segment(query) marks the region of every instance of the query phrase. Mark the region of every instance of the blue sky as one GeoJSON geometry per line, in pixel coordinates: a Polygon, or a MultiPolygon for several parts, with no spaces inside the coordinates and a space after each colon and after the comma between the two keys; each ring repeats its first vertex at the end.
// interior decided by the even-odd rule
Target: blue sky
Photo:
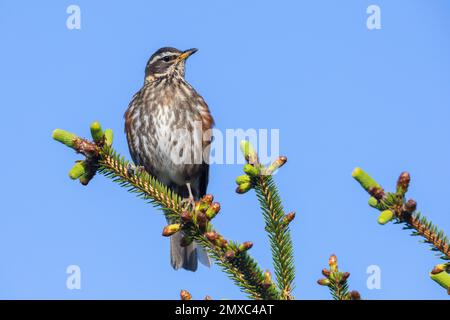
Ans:
{"type": "MultiPolygon", "coordinates": [[[[202,267],[195,273],[172,270],[169,265],[168,240],[160,235],[165,222],[159,212],[100,175],[86,188],[66,177],[72,163],[79,157],[51,139],[52,129],[63,128],[87,137],[89,123],[95,119],[115,131],[115,148],[128,157],[122,116],[133,94],[141,87],[146,60],[159,47],[170,45],[183,49],[198,47],[200,51],[188,61],[186,77],[208,102],[216,120],[216,128],[280,128],[280,152],[288,157],[288,163],[276,177],[286,210],[297,210],[297,217],[292,226],[297,274],[295,297],[301,299],[329,299],[328,290],[315,284],[331,253],[337,253],[342,269],[351,272],[350,285],[368,299],[447,299],[445,292],[426,275],[439,261],[428,248],[397,225],[379,226],[376,221],[377,212],[367,206],[367,195],[351,177],[352,168],[360,165],[388,189],[392,189],[400,171],[408,170],[413,175],[409,195],[417,200],[420,209],[445,231],[450,232],[450,204],[448,197],[450,174],[450,90],[450,4],[446,1],[323,1],[177,1],[94,1],[0,1],[0,84],[3,121],[0,130],[2,141],[0,201],[0,298],[115,299],[178,299],[180,289],[188,289],[195,298],[244,298],[236,286],[215,266],[210,269],[202,267]],[[71,3],[81,7],[81,30],[66,29],[66,9],[71,3]],[[67,290],[66,285],[66,267],[77,264],[81,269],[81,290],[67,290]],[[381,7],[382,30],[368,30],[366,9],[372,3],[381,7]],[[366,268],[377,264],[381,269],[381,290],[368,290],[366,268]]],[[[264,269],[272,269],[268,243],[254,193],[236,195],[234,177],[241,174],[241,165],[212,165],[209,190],[223,206],[214,224],[227,238],[255,242],[251,253],[264,269]]]]}

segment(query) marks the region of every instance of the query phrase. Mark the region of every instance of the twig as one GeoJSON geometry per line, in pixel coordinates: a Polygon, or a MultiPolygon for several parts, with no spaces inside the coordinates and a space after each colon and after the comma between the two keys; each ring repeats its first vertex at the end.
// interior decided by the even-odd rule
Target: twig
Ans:
{"type": "Polygon", "coordinates": [[[241,141],[241,149],[248,163],[244,167],[244,171],[247,175],[239,176],[236,180],[238,185],[237,192],[244,193],[254,187],[262,211],[265,222],[265,230],[268,234],[270,242],[277,285],[281,293],[281,298],[288,300],[294,299],[292,292],[294,285],[295,272],[292,241],[289,228],[289,224],[294,219],[295,215],[293,212],[285,215],[280,196],[272,176],[274,172],[286,163],[287,157],[281,156],[268,167],[266,167],[259,163],[257,154],[248,141],[241,141]]]}
{"type": "MultiPolygon", "coordinates": [[[[159,207],[163,208],[165,216],[174,223],[166,227],[162,234],[168,236],[180,231],[185,234],[184,241],[190,241],[197,240],[202,246],[206,248],[210,255],[216,262],[229,276],[251,299],[278,299],[280,294],[274,285],[266,286],[264,274],[255,261],[246,251],[253,245],[249,242],[240,244],[227,241],[214,230],[210,220],[217,214],[221,206],[216,203],[212,203],[212,195],[207,195],[200,201],[196,203],[195,208],[186,208],[182,206],[181,198],[145,171],[130,170],[130,163],[118,154],[111,148],[112,136],[108,139],[104,133],[95,135],[93,132],[94,141],[88,141],[64,130],[56,129],[53,133],[53,138],[87,157],[78,168],[76,174],[73,174],[74,167],[69,175],[74,179],[79,178],[82,183],[87,184],[93,175],[87,180],[81,180],[88,172],[92,172],[94,168],[98,172],[127,188],[131,192],[159,207]],[[208,238],[212,233],[218,236],[213,238],[208,238]]],[[[95,127],[94,123],[90,128],[95,127]]]]}

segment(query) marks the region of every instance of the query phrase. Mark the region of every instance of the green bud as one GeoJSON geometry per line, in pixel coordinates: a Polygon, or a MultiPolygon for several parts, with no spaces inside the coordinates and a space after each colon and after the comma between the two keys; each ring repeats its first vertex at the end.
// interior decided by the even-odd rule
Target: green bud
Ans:
{"type": "Polygon", "coordinates": [[[241,175],[236,178],[236,184],[240,185],[241,184],[246,183],[250,183],[251,181],[251,177],[247,175],[241,175]]]}
{"type": "Polygon", "coordinates": [[[209,204],[201,200],[195,203],[195,205],[194,209],[196,213],[200,212],[204,212],[208,209],[209,205],[209,204]]]}
{"type": "Polygon", "coordinates": [[[162,235],[167,237],[172,235],[178,232],[181,228],[181,224],[170,224],[172,225],[167,225],[163,230],[162,235]]]}
{"type": "Polygon", "coordinates": [[[220,204],[218,202],[214,202],[206,211],[206,217],[210,220],[214,218],[220,210],[220,204]]]}
{"type": "Polygon", "coordinates": [[[247,192],[252,188],[252,184],[250,183],[244,183],[240,184],[236,189],[236,192],[240,194],[246,193],[247,192]]]}
{"type": "Polygon", "coordinates": [[[369,206],[373,207],[374,208],[378,208],[378,204],[379,204],[378,200],[374,197],[370,197],[368,202],[369,206]]]}
{"type": "Polygon", "coordinates": [[[107,146],[111,146],[113,142],[113,133],[112,129],[107,129],[104,131],[105,141],[105,142],[107,146]]]}
{"type": "Polygon", "coordinates": [[[284,165],[287,161],[287,157],[283,156],[280,156],[269,166],[265,172],[265,174],[269,175],[271,174],[284,165]]]}
{"type": "Polygon", "coordinates": [[[352,173],[352,177],[357,180],[364,189],[368,192],[372,189],[376,188],[381,190],[381,186],[371,177],[364,171],[360,168],[355,168],[352,173]]]}
{"type": "Polygon", "coordinates": [[[240,144],[240,147],[243,154],[246,160],[251,164],[256,164],[258,161],[258,157],[256,152],[248,140],[242,140],[240,144]]]}
{"type": "Polygon", "coordinates": [[[264,281],[263,283],[265,287],[270,287],[273,283],[271,278],[271,274],[269,270],[266,270],[264,273],[264,281]]]}
{"type": "Polygon", "coordinates": [[[86,170],[84,161],[79,161],[75,163],[75,164],[71,169],[69,172],[69,177],[74,180],[78,179],[83,175],[85,174],[86,170]]]}
{"type": "Polygon", "coordinates": [[[74,148],[75,148],[75,142],[78,138],[79,137],[74,134],[69,132],[61,129],[55,129],[52,134],[53,139],[62,143],[69,147],[74,148]]]}
{"type": "Polygon", "coordinates": [[[241,253],[242,252],[246,251],[252,248],[253,244],[252,242],[248,241],[243,243],[238,247],[238,249],[241,253]]]}
{"type": "Polygon", "coordinates": [[[325,278],[324,279],[320,279],[316,282],[320,285],[323,286],[329,286],[330,282],[329,279],[325,279],[325,278]]]}
{"type": "Polygon", "coordinates": [[[101,142],[104,136],[103,130],[102,129],[100,123],[96,121],[97,122],[93,122],[90,127],[91,135],[94,141],[97,142],[101,142]]]}
{"type": "Polygon", "coordinates": [[[85,186],[91,181],[95,174],[95,172],[85,172],[79,179],[80,183],[85,186]]]}
{"type": "Polygon", "coordinates": [[[222,248],[223,248],[227,247],[228,243],[228,241],[221,236],[219,235],[217,239],[215,241],[216,245],[222,248]]]}
{"type": "Polygon", "coordinates": [[[256,167],[250,164],[245,164],[244,167],[244,172],[249,175],[249,176],[254,177],[258,176],[260,174],[260,170],[256,167]]]}
{"type": "Polygon", "coordinates": [[[393,219],[394,215],[394,213],[390,210],[385,210],[383,211],[382,211],[378,218],[378,223],[382,225],[386,224],[388,222],[393,219]]]}
{"type": "Polygon", "coordinates": [[[450,274],[445,271],[446,267],[446,265],[445,264],[441,264],[436,266],[435,267],[430,273],[430,276],[432,280],[433,280],[445,289],[450,290],[450,274]]]}

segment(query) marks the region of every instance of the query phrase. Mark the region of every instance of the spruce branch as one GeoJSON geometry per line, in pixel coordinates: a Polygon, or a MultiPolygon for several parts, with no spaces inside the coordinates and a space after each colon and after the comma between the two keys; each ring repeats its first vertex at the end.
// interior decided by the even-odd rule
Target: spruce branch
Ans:
{"type": "Polygon", "coordinates": [[[220,205],[212,202],[214,198],[210,195],[204,196],[200,201],[196,202],[194,208],[183,206],[180,196],[174,193],[150,174],[134,166],[111,147],[113,135],[110,129],[103,131],[98,123],[94,122],[91,126],[92,141],[81,138],[74,134],[57,128],[53,133],[53,138],[85,156],[85,159],[76,163],[75,167],[71,169],[69,176],[73,179],[78,179],[83,185],[87,185],[97,172],[111,179],[130,192],[160,208],[171,223],[163,229],[163,236],[169,236],[182,231],[184,235],[182,243],[186,245],[195,240],[207,250],[210,256],[249,297],[255,299],[280,299],[280,294],[274,284],[267,285],[265,275],[256,262],[247,252],[252,246],[252,242],[245,242],[241,244],[229,241],[214,230],[211,221],[220,210],[220,205]]]}
{"type": "Polygon", "coordinates": [[[362,299],[358,291],[349,291],[348,284],[348,279],[351,273],[340,271],[338,267],[336,255],[332,254],[329,259],[329,263],[330,269],[323,268],[322,273],[325,278],[319,279],[317,282],[319,285],[328,287],[332,296],[334,300],[358,300],[362,299]]]}
{"type": "Polygon", "coordinates": [[[259,163],[257,153],[248,141],[241,141],[241,149],[248,163],[244,165],[244,171],[246,174],[237,178],[235,182],[239,185],[236,190],[237,193],[244,193],[253,188],[255,190],[263,215],[265,222],[265,229],[269,237],[274,267],[277,286],[281,293],[281,299],[293,299],[292,291],[294,287],[295,270],[294,266],[293,249],[292,241],[290,233],[289,224],[295,217],[295,213],[290,213],[285,215],[281,200],[275,183],[272,176],[275,171],[286,163],[287,157],[280,157],[267,167],[259,163]]]}
{"type": "Polygon", "coordinates": [[[404,229],[413,230],[411,236],[420,236],[424,238],[423,242],[427,243],[431,246],[431,250],[435,251],[440,258],[444,260],[450,260],[450,241],[443,231],[430,221],[417,210],[417,205],[416,201],[412,199],[406,200],[405,196],[408,190],[411,178],[408,172],[402,172],[397,181],[396,192],[386,192],[376,181],[360,168],[355,168],[352,175],[371,196],[369,199],[369,205],[381,212],[378,218],[378,223],[383,225],[390,221],[405,224],[404,229]]]}

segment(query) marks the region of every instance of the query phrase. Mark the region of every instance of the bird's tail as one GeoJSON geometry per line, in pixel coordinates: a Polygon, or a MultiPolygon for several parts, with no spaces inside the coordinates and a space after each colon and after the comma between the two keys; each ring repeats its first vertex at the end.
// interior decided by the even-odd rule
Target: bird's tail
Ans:
{"type": "Polygon", "coordinates": [[[211,266],[210,260],[207,254],[203,248],[199,244],[194,241],[189,245],[184,247],[179,244],[183,236],[181,232],[179,232],[171,236],[170,241],[170,254],[171,264],[174,269],[177,270],[181,268],[191,271],[197,271],[198,261],[199,261],[206,266],[211,266]]]}
{"type": "MultiPolygon", "coordinates": [[[[191,271],[196,271],[198,266],[198,260],[205,266],[210,267],[211,263],[210,259],[207,253],[204,248],[195,241],[193,241],[190,245],[186,246],[181,246],[181,240],[183,236],[182,232],[178,232],[170,237],[170,258],[172,267],[176,270],[182,268],[191,271]]],[[[188,194],[186,194],[187,188],[181,188],[173,186],[174,191],[181,195],[183,197],[188,197],[188,194]]],[[[197,201],[200,197],[196,195],[194,197],[197,201]]]]}

